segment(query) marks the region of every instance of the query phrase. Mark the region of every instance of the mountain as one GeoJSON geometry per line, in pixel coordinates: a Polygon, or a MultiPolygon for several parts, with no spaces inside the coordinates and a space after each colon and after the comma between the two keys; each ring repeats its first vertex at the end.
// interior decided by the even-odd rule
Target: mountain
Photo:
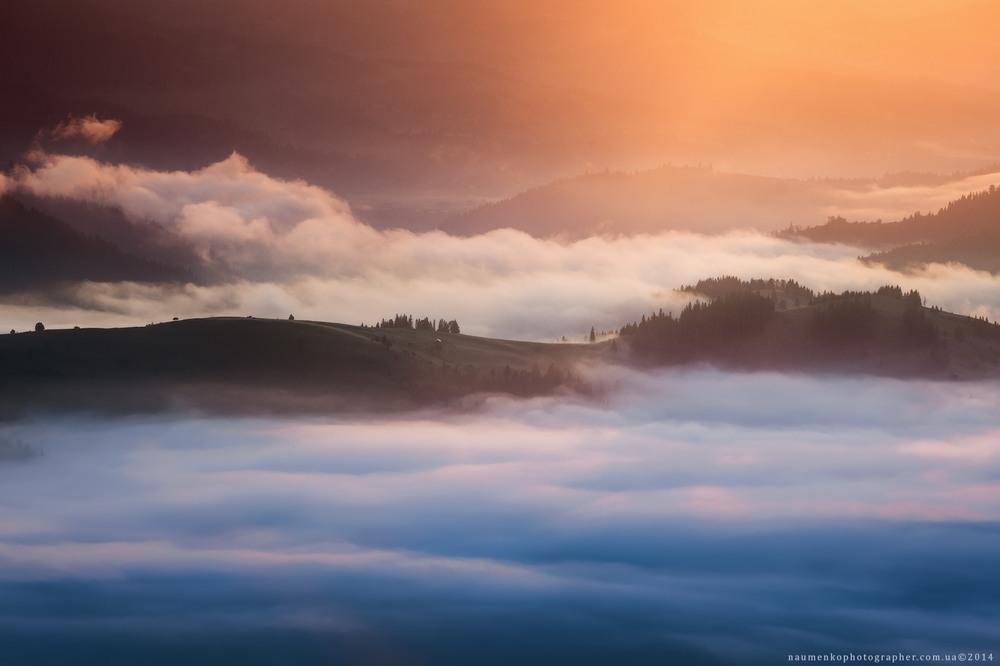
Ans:
{"type": "Polygon", "coordinates": [[[663,167],[632,173],[606,171],[563,179],[528,190],[505,200],[482,205],[444,220],[439,228],[453,234],[472,235],[506,227],[522,230],[535,236],[580,238],[596,234],[620,234],[653,233],[673,229],[713,232],[738,227],[778,228],[797,220],[818,216],[829,188],[821,183],[717,172],[709,167],[663,167]]]}
{"type": "Polygon", "coordinates": [[[918,212],[897,222],[849,222],[842,217],[832,218],[824,225],[802,229],[791,228],[778,233],[781,237],[798,238],[819,242],[842,243],[880,250],[864,257],[865,261],[883,264],[897,270],[909,269],[933,262],[942,263],[952,262],[961,263],[975,269],[1000,272],[1000,189],[991,184],[990,189],[963,196],[934,213],[925,215],[918,212]]]}
{"type": "MultiPolygon", "coordinates": [[[[883,205],[886,216],[910,211],[915,197],[941,201],[941,192],[962,191],[966,179],[991,174],[995,168],[977,172],[945,174],[898,172],[875,178],[802,180],[717,171],[710,166],[665,166],[633,172],[606,171],[565,178],[528,190],[507,199],[483,204],[445,219],[438,227],[452,234],[471,235],[506,227],[518,229],[539,237],[580,238],[595,234],[630,234],[682,230],[713,233],[742,227],[768,231],[788,227],[795,230],[802,221],[823,219],[832,208],[850,216],[883,205]]],[[[813,227],[798,232],[805,235],[823,236],[823,228],[813,227]]]]}
{"type": "Polygon", "coordinates": [[[101,282],[131,281],[146,282],[188,281],[191,275],[185,270],[123,252],[117,245],[97,236],[85,234],[59,219],[26,206],[11,196],[0,196],[0,293],[54,286],[62,282],[87,280],[101,282]]]}

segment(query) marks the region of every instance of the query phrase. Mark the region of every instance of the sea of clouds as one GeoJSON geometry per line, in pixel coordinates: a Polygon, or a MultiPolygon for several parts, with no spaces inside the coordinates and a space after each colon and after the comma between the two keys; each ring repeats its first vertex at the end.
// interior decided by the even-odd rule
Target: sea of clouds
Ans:
{"type": "MultiPolygon", "coordinates": [[[[673,290],[702,278],[720,276],[792,278],[816,290],[874,289],[887,283],[921,291],[929,303],[954,312],[1000,318],[1000,277],[959,266],[932,265],[918,272],[903,274],[858,262],[859,248],[785,241],[749,230],[713,235],[679,232],[632,236],[602,236],[573,241],[537,238],[508,228],[466,238],[434,231],[376,230],[356,220],[346,202],[327,190],[304,182],[278,179],[256,170],[240,154],[193,172],[161,172],[134,166],[105,163],[91,157],[52,154],[38,148],[5,176],[7,190],[118,207],[136,225],[158,225],[190,246],[208,267],[225,269],[233,278],[222,283],[156,285],[79,283],[52,294],[24,294],[0,304],[0,322],[16,330],[27,330],[40,320],[50,327],[137,325],[180,317],[247,315],[371,323],[399,312],[460,321],[464,333],[536,340],[577,339],[591,329],[612,330],[658,309],[679,311],[689,298],[673,290]]],[[[939,188],[896,188],[856,194],[856,205],[878,208],[886,197],[912,196],[914,207],[959,193],[950,185],[939,188]]],[[[63,129],[95,136],[115,130],[93,119],[63,129]]]]}
{"type": "Polygon", "coordinates": [[[183,415],[107,420],[51,414],[2,425],[0,467],[0,642],[10,663],[275,663],[496,664],[523,663],[785,663],[789,653],[873,653],[938,654],[995,650],[1000,644],[1000,415],[1000,384],[728,373],[702,368],[643,374],[617,368],[603,376],[616,389],[597,402],[564,398],[488,399],[473,413],[422,412],[375,418],[227,419],[183,415]]]}

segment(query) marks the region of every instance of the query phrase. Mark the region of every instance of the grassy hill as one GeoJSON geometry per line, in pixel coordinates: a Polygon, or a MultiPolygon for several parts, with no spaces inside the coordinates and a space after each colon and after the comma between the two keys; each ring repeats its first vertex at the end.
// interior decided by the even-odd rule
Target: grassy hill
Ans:
{"type": "Polygon", "coordinates": [[[42,330],[0,336],[0,418],[14,417],[31,410],[64,409],[119,413],[154,412],[183,407],[217,413],[312,413],[383,412],[461,404],[471,396],[494,393],[525,397],[569,391],[586,395],[594,390],[580,378],[579,369],[586,364],[625,364],[640,368],[705,362],[735,369],[847,373],[950,379],[1000,377],[1000,325],[921,306],[919,294],[886,287],[875,293],[814,294],[792,281],[750,281],[741,292],[725,279],[699,283],[719,291],[712,301],[692,305],[677,317],[660,313],[623,327],[617,339],[594,344],[550,344],[494,339],[424,330],[364,327],[322,322],[227,317],[176,321],[134,328],[42,330]]]}
{"type": "Polygon", "coordinates": [[[563,390],[587,390],[574,371],[578,363],[601,359],[609,353],[608,345],[562,345],[500,340],[419,330],[361,327],[332,323],[244,318],[210,318],[169,322],[136,328],[49,330],[0,336],[0,398],[8,415],[29,406],[68,407],[120,411],[155,411],[178,405],[221,411],[353,410],[384,411],[448,403],[475,393],[494,392],[527,396],[563,390]]]}

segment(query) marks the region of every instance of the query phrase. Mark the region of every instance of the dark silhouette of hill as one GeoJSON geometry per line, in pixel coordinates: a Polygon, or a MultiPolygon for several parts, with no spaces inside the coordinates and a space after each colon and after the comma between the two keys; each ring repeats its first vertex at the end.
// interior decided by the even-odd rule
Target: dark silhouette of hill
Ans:
{"type": "Polygon", "coordinates": [[[124,281],[155,282],[187,281],[192,277],[188,271],[163,263],[152,261],[123,252],[116,244],[94,235],[84,234],[61,220],[26,206],[11,196],[0,196],[0,291],[8,292],[54,286],[62,282],[86,280],[101,282],[124,281]]]}
{"type": "Polygon", "coordinates": [[[880,250],[864,257],[865,261],[883,264],[894,269],[901,270],[932,262],[955,262],[965,264],[973,268],[995,272],[1000,271],[1000,189],[992,185],[986,190],[966,195],[931,214],[915,213],[897,222],[849,222],[843,218],[832,218],[824,225],[802,229],[792,228],[779,232],[779,236],[789,238],[801,238],[818,242],[843,243],[880,250]]]}
{"type": "Polygon", "coordinates": [[[699,282],[700,292],[716,294],[686,306],[677,316],[661,311],[621,327],[620,336],[639,365],[670,365],[702,362],[740,368],[803,371],[854,372],[882,375],[969,378],[1000,375],[1000,324],[925,307],[916,291],[905,293],[897,286],[885,286],[874,292],[814,293],[793,281],[720,278],[699,282]]]}
{"type": "Polygon", "coordinates": [[[789,306],[792,296],[803,297],[805,288],[790,280],[745,281],[742,290],[730,289],[733,279],[724,278],[702,283],[727,290],[717,298],[693,303],[676,316],[662,311],[623,327],[616,339],[592,344],[549,344],[489,339],[431,329],[429,318],[421,327],[402,314],[378,328],[288,319],[218,318],[176,321],[136,328],[52,330],[44,329],[0,336],[0,417],[14,417],[31,409],[145,412],[184,408],[226,413],[383,411],[463,404],[474,395],[496,393],[525,396],[569,391],[587,395],[601,387],[584,383],[577,373],[582,363],[625,363],[642,368],[705,362],[739,370],[772,370],[961,379],[1000,377],[1000,325],[923,306],[919,294],[888,286],[873,292],[814,295],[800,307],[789,306]]]}
{"type": "Polygon", "coordinates": [[[195,250],[188,240],[154,220],[146,219],[138,221],[130,220],[120,208],[88,201],[57,197],[42,197],[18,191],[16,199],[28,208],[55,219],[85,236],[100,238],[113,244],[124,253],[156,264],[174,267],[184,275],[183,280],[202,284],[229,280],[233,277],[231,272],[219,262],[209,264],[195,250]]]}
{"type": "Polygon", "coordinates": [[[104,329],[42,330],[0,336],[0,399],[9,415],[29,407],[135,411],[156,411],[176,406],[223,411],[304,411],[351,410],[380,411],[448,404],[475,393],[503,393],[527,396],[562,390],[588,391],[573,370],[578,363],[599,358],[607,351],[607,345],[565,345],[496,340],[419,328],[365,327],[302,321],[247,318],[216,318],[176,321],[136,328],[104,329]]]}

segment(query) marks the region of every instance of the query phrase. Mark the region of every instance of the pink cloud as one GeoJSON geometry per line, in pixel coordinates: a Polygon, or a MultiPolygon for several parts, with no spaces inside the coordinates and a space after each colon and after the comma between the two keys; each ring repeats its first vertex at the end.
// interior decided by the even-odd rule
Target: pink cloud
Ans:
{"type": "MultiPolygon", "coordinates": [[[[243,277],[246,281],[209,288],[132,286],[117,290],[105,285],[75,285],[74,303],[93,303],[76,311],[42,312],[49,320],[67,325],[115,325],[162,320],[164,316],[242,315],[275,316],[371,323],[397,310],[458,319],[470,334],[540,340],[577,339],[592,327],[611,330],[658,309],[679,312],[691,297],[672,288],[723,273],[744,277],[793,278],[817,290],[874,289],[887,283],[918,290],[933,304],[951,311],[997,318],[1000,308],[998,277],[962,267],[934,265],[921,272],[902,275],[882,267],[859,264],[857,248],[790,242],[743,230],[715,236],[678,232],[626,237],[594,237],[572,242],[538,239],[508,228],[470,237],[456,237],[440,232],[378,231],[356,220],[348,204],[329,191],[302,181],[277,179],[257,170],[238,154],[199,170],[164,172],[35,150],[29,163],[11,171],[7,187],[45,197],[65,197],[119,208],[137,225],[155,223],[179,236],[206,261],[243,277]]],[[[0,306],[0,316],[20,328],[38,321],[38,303],[0,306]]]]}
{"type": "Polygon", "coordinates": [[[81,138],[92,144],[102,143],[108,140],[122,128],[122,122],[114,119],[98,120],[95,113],[84,117],[73,117],[57,126],[48,133],[50,137],[60,140],[74,138],[81,138]]]}

